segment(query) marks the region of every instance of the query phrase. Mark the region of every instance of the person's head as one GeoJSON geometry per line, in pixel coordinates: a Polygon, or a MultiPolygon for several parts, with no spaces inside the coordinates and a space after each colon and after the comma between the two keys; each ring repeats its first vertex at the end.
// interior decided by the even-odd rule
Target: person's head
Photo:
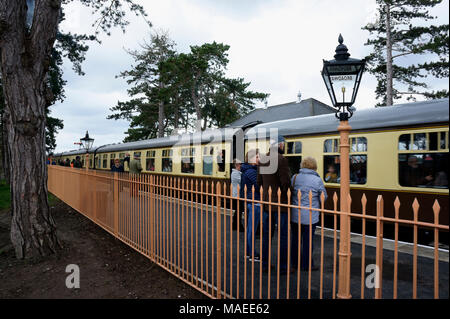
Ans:
{"type": "Polygon", "coordinates": [[[334,173],[335,171],[335,169],[334,165],[329,165],[327,171],[330,173],[334,173]]]}
{"type": "Polygon", "coordinates": [[[303,159],[301,163],[301,167],[302,169],[305,168],[310,169],[316,171],[317,169],[317,164],[316,160],[312,157],[307,157],[303,159]]]}
{"type": "Polygon", "coordinates": [[[242,162],[238,159],[234,159],[233,161],[233,165],[236,170],[240,170],[242,162]]]}
{"type": "Polygon", "coordinates": [[[271,139],[270,142],[271,147],[277,147],[280,151],[284,151],[285,145],[285,140],[283,136],[282,135],[278,135],[276,139],[271,139]]]}
{"type": "Polygon", "coordinates": [[[117,167],[121,166],[120,165],[120,160],[119,159],[115,159],[114,161],[114,165],[117,167]]]}
{"type": "Polygon", "coordinates": [[[408,159],[408,165],[413,168],[417,168],[418,167],[418,163],[417,158],[416,156],[410,156],[408,159]]]}
{"type": "Polygon", "coordinates": [[[259,159],[258,152],[254,149],[250,149],[246,154],[245,158],[245,162],[252,165],[258,165],[259,163],[259,159]]]}

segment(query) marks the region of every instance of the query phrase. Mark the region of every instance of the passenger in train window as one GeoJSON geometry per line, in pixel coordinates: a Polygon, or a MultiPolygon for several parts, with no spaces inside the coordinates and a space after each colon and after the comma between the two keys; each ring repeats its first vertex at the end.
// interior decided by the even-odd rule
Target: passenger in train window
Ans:
{"type": "Polygon", "coordinates": [[[429,170],[425,171],[424,169],[424,165],[419,165],[418,156],[420,156],[423,163],[423,154],[418,154],[420,155],[412,155],[408,157],[407,162],[407,166],[403,166],[403,168],[400,172],[400,182],[402,186],[409,186],[414,187],[421,186],[425,186],[433,182],[433,177],[429,170]]]}
{"type": "Polygon", "coordinates": [[[122,164],[121,164],[119,159],[115,159],[114,161],[114,165],[111,166],[111,171],[114,172],[124,172],[124,168],[122,164]]]}
{"type": "MultiPolygon", "coordinates": [[[[244,210],[244,202],[239,201],[238,190],[238,184],[240,188],[241,180],[241,166],[242,164],[240,160],[234,158],[233,163],[233,167],[231,175],[232,193],[233,200],[232,201],[232,206],[234,210],[232,222],[232,229],[237,231],[238,220],[238,216],[237,211],[238,209],[241,217],[244,210]],[[239,202],[239,208],[238,205],[238,200],[239,202]]],[[[244,233],[245,227],[240,222],[240,227],[239,231],[244,233]]]]}
{"type": "Polygon", "coordinates": [[[338,176],[336,172],[335,166],[333,164],[329,164],[331,165],[328,165],[327,172],[325,176],[325,182],[332,183],[337,183],[338,181],[338,176]]]}
{"type": "Polygon", "coordinates": [[[241,167],[241,180],[240,197],[245,198],[250,201],[247,201],[247,247],[246,256],[251,262],[254,255],[254,261],[259,262],[260,258],[258,253],[252,249],[256,248],[252,244],[256,236],[255,231],[258,227],[260,222],[260,213],[261,207],[259,203],[249,202],[252,200],[259,201],[260,199],[260,191],[257,182],[257,176],[258,174],[257,167],[259,163],[259,154],[253,149],[247,152],[246,156],[246,162],[241,167]]]}
{"type": "Polygon", "coordinates": [[[75,168],[82,168],[82,164],[80,158],[80,156],[76,156],[76,157],[74,165],[75,168]]]}

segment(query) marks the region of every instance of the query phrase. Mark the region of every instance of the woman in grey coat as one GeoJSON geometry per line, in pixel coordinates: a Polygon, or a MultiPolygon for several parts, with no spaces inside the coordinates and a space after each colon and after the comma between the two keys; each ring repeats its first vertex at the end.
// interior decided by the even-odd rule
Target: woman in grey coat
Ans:
{"type": "MultiPolygon", "coordinates": [[[[312,193],[311,208],[321,208],[321,194],[324,193],[324,200],[328,197],[322,180],[316,171],[317,169],[317,163],[315,159],[311,157],[307,157],[302,160],[300,172],[294,175],[291,180],[291,184],[294,190],[293,196],[293,205],[298,205],[298,192],[300,189],[301,195],[300,210],[301,238],[299,238],[298,230],[299,216],[297,207],[292,209],[291,224],[292,235],[291,248],[291,264],[296,269],[298,265],[298,248],[299,242],[301,239],[301,270],[309,270],[309,248],[310,230],[312,239],[319,220],[319,211],[309,209],[310,205],[309,194],[312,193]]],[[[315,270],[319,269],[314,264],[312,259],[311,269],[315,270]]],[[[311,256],[312,255],[314,245],[312,240],[311,256]]]]}

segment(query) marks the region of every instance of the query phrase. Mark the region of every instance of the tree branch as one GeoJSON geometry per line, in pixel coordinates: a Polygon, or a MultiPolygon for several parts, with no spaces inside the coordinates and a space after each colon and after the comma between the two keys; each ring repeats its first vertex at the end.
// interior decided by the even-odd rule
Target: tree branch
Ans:
{"type": "Polygon", "coordinates": [[[392,59],[396,59],[395,58],[411,54],[413,54],[413,52],[409,51],[407,52],[406,52],[392,56],[392,59]]]}

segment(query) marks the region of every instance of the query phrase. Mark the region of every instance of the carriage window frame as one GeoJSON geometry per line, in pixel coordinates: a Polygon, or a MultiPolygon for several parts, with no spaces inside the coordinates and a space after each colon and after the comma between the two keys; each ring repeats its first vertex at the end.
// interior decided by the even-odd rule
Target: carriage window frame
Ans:
{"type": "MultiPolygon", "coordinates": [[[[361,135],[357,136],[349,136],[349,142],[350,186],[362,186],[367,185],[368,177],[368,151],[369,149],[367,136],[361,135]],[[359,164],[363,157],[364,158],[363,165],[363,170],[366,173],[360,178],[364,181],[360,183],[352,181],[353,165],[355,164],[359,164]]],[[[340,144],[340,138],[331,138],[324,140],[323,148],[323,179],[325,184],[340,184],[340,150],[339,152],[340,144]],[[328,167],[325,165],[327,156],[328,157],[333,159],[336,175],[336,181],[331,181],[333,182],[326,181],[328,172],[328,167]],[[332,145],[327,145],[327,143],[332,145]]]]}
{"type": "Polygon", "coordinates": [[[102,168],[106,169],[107,167],[108,169],[108,154],[103,154],[102,157],[102,168]]]}
{"type": "Polygon", "coordinates": [[[173,158],[172,160],[173,154],[173,150],[171,149],[164,149],[163,151],[162,149],[161,164],[161,171],[164,173],[173,173],[173,158]],[[166,166],[165,165],[166,162],[169,163],[170,170],[164,170],[166,166]]]}
{"type": "Polygon", "coordinates": [[[181,156],[180,165],[181,163],[181,173],[186,174],[195,174],[195,169],[196,171],[195,164],[195,147],[185,147],[187,148],[182,148],[180,152],[181,156]],[[189,164],[188,168],[186,171],[184,163],[185,164],[189,164]]]}
{"type": "Polygon", "coordinates": [[[301,141],[297,140],[289,140],[291,141],[286,141],[285,154],[284,154],[286,158],[288,161],[288,165],[291,172],[291,175],[297,174],[299,171],[301,163],[303,157],[302,156],[303,146],[301,141]],[[297,166],[299,167],[294,167],[292,166],[297,166]]]}
{"type": "Polygon", "coordinates": [[[156,151],[154,150],[150,150],[146,152],[145,169],[147,171],[151,172],[155,172],[156,170],[156,151]],[[149,162],[153,162],[153,170],[149,170],[148,168],[149,166],[149,162]]]}
{"type": "MultiPolygon", "coordinates": [[[[441,189],[448,189],[448,186],[430,185],[402,185],[402,178],[405,182],[405,176],[401,176],[401,170],[406,168],[406,166],[401,164],[407,158],[406,162],[408,162],[410,157],[416,155],[419,161],[423,161],[422,158],[426,158],[428,153],[429,156],[434,159],[435,154],[449,153],[449,133],[448,129],[441,129],[443,128],[429,131],[412,131],[407,133],[399,134],[397,142],[397,161],[396,165],[397,171],[397,183],[399,188],[410,188],[433,191],[441,189]],[[425,135],[425,147],[419,148],[414,142],[419,140],[417,137],[425,135]],[[409,143],[407,148],[400,147],[400,139],[408,139],[409,143]],[[434,142],[431,136],[434,136],[438,139],[434,142]]],[[[420,162],[420,165],[424,165],[425,163],[420,162]]],[[[448,180],[448,173],[447,178],[448,180]]]]}
{"type": "Polygon", "coordinates": [[[302,142],[300,141],[288,141],[286,142],[285,155],[287,156],[292,155],[290,156],[294,156],[298,154],[302,154],[302,142]]]}
{"type": "Polygon", "coordinates": [[[214,173],[214,147],[212,146],[203,146],[202,157],[202,174],[206,176],[212,176],[214,173]],[[210,167],[210,171],[205,169],[205,165],[209,165],[207,166],[210,167]],[[205,160],[209,160],[206,163],[205,160]]]}

